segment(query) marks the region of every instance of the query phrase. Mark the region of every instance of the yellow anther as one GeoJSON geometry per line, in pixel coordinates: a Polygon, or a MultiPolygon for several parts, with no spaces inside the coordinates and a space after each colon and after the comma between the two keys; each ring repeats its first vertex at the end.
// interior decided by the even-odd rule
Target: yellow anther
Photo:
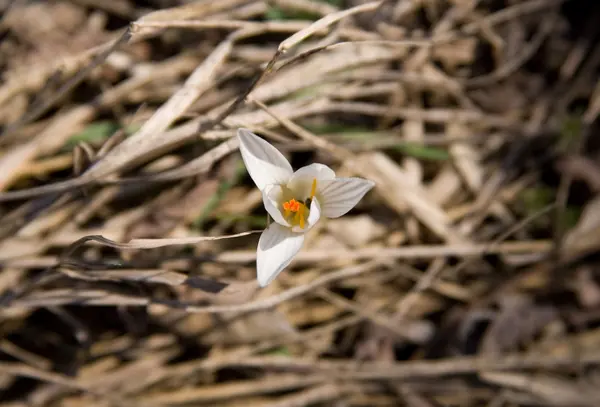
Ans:
{"type": "Polygon", "coordinates": [[[317,180],[315,177],[312,182],[311,193],[310,197],[312,202],[312,200],[316,193],[317,184],[317,180]]]}
{"type": "Polygon", "coordinates": [[[298,212],[300,229],[301,228],[304,229],[305,223],[304,214],[304,210],[305,206],[303,205],[302,204],[298,212]]]}

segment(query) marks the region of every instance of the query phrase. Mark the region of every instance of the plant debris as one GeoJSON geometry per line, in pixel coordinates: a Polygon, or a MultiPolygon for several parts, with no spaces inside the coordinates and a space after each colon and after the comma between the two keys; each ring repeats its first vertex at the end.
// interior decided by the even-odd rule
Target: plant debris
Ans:
{"type": "Polygon", "coordinates": [[[595,385],[600,371],[599,171],[598,115],[600,111],[600,4],[579,0],[378,0],[281,0],[171,1],[26,0],[2,3],[0,57],[0,363],[1,405],[14,406],[405,406],[597,406],[600,398],[595,385]],[[296,169],[317,161],[332,167],[338,176],[372,179],[377,186],[344,218],[324,219],[307,233],[304,248],[274,282],[262,289],[255,280],[257,236],[269,223],[260,195],[242,164],[236,131],[249,128],[279,149],[296,169]]]}

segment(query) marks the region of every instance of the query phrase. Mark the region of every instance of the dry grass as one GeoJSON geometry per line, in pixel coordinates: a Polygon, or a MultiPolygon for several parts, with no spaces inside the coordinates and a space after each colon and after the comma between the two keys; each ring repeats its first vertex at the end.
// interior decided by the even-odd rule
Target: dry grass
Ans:
{"type": "Polygon", "coordinates": [[[600,99],[599,8],[580,0],[415,0],[381,1],[335,0],[113,1],[83,0],[39,2],[21,0],[2,3],[0,63],[4,78],[0,84],[0,327],[0,402],[8,406],[412,406],[596,406],[600,401],[597,380],[600,361],[600,289],[596,253],[600,244],[600,151],[596,136],[600,99]],[[264,290],[255,283],[256,233],[267,225],[261,198],[241,164],[235,131],[246,126],[269,139],[299,166],[318,160],[332,166],[338,174],[370,178],[378,185],[348,216],[319,223],[308,235],[307,244],[289,268],[264,290]]]}

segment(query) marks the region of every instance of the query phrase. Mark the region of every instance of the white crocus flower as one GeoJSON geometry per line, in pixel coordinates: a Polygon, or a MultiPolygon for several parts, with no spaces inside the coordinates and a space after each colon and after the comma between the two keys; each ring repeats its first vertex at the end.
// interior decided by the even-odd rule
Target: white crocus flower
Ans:
{"type": "Polygon", "coordinates": [[[313,227],[322,216],[329,218],[337,218],[349,212],[375,184],[371,181],[359,178],[337,178],[334,171],[326,165],[315,163],[301,168],[294,172],[290,164],[280,152],[266,141],[246,129],[239,129],[237,133],[240,143],[240,150],[246,167],[252,179],[261,191],[264,205],[274,222],[260,236],[257,251],[257,279],[261,287],[268,285],[281,271],[287,267],[303,245],[305,233],[313,227]]]}

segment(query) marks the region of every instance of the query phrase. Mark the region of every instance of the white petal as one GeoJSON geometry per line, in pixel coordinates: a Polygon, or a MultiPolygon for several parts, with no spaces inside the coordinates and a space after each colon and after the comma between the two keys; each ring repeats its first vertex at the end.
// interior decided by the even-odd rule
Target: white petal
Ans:
{"type": "Polygon", "coordinates": [[[274,280],[279,273],[289,265],[293,258],[300,250],[304,241],[304,234],[292,233],[291,229],[280,225],[274,222],[262,233],[258,243],[257,254],[257,279],[260,286],[265,287],[274,280]]]}
{"type": "Polygon", "coordinates": [[[309,197],[312,189],[313,180],[317,178],[317,189],[321,181],[335,180],[335,172],[325,164],[314,163],[307,166],[302,167],[295,172],[286,186],[291,190],[292,190],[297,199],[303,200],[309,197]]]}
{"type": "Polygon", "coordinates": [[[280,225],[289,227],[289,223],[285,219],[280,209],[279,204],[282,200],[283,188],[279,185],[268,185],[263,191],[262,196],[264,205],[271,218],[280,225]]]}
{"type": "Polygon", "coordinates": [[[303,229],[298,226],[294,226],[292,229],[293,232],[301,233],[305,233],[313,227],[317,223],[321,216],[321,206],[316,196],[311,202],[309,215],[304,229],[303,229]]]}
{"type": "Polygon", "coordinates": [[[274,147],[266,141],[246,129],[238,129],[237,135],[240,141],[240,151],[246,167],[251,177],[259,189],[262,190],[268,185],[273,184],[286,184],[293,174],[293,170],[290,164],[284,156],[274,147]]]}
{"type": "Polygon", "coordinates": [[[367,192],[375,186],[375,182],[359,178],[338,178],[332,181],[324,181],[319,186],[318,192],[321,199],[322,215],[328,218],[336,218],[345,214],[353,208],[367,192]]]}
{"type": "Polygon", "coordinates": [[[297,170],[293,175],[292,180],[295,178],[309,178],[312,180],[314,177],[318,180],[331,180],[335,179],[335,172],[329,167],[323,164],[318,163],[314,163],[303,167],[297,170]]]}

